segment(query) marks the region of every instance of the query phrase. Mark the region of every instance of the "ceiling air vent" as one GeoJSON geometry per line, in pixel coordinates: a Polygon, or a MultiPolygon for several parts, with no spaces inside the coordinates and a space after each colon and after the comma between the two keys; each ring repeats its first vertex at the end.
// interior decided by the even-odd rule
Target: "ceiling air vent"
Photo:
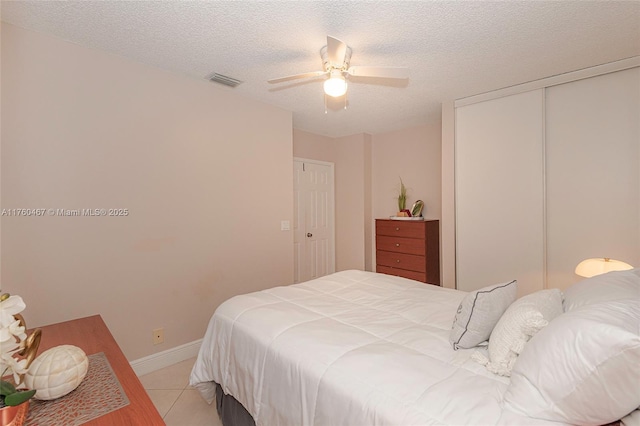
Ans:
{"type": "Polygon", "coordinates": [[[209,81],[221,84],[230,87],[234,88],[243,82],[242,81],[235,79],[231,77],[220,74],[214,72],[206,77],[209,81]]]}

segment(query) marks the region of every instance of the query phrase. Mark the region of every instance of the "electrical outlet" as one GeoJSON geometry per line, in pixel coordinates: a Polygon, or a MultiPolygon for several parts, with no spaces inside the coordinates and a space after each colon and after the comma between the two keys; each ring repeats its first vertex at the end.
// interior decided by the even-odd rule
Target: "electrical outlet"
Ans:
{"type": "Polygon", "coordinates": [[[153,344],[155,345],[160,344],[164,342],[164,330],[163,328],[153,329],[153,344]]]}

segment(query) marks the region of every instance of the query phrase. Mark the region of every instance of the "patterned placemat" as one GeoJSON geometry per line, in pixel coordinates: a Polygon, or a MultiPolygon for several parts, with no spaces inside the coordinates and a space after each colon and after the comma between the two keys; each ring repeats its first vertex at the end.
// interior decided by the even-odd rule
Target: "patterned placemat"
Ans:
{"type": "Polygon", "coordinates": [[[32,398],[29,410],[29,414],[25,426],[77,426],[96,418],[121,408],[129,404],[129,400],[112,369],[104,352],[88,355],[89,365],[87,375],[76,389],[63,397],[49,401],[42,401],[32,398]]]}

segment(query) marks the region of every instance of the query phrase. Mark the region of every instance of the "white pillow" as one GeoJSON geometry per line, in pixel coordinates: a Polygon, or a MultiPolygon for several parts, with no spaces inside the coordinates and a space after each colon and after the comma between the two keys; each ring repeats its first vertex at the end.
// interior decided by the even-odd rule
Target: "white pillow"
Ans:
{"type": "Polygon", "coordinates": [[[488,348],[488,357],[479,352],[474,353],[472,358],[487,367],[489,371],[502,376],[510,376],[515,361],[533,335],[549,324],[551,320],[563,313],[562,298],[562,292],[556,288],[548,290],[542,290],[525,296],[513,302],[499,320],[490,336],[488,348]]]}
{"type": "Polygon", "coordinates": [[[488,340],[493,328],[509,305],[516,299],[517,289],[517,280],[486,287],[469,293],[463,300],[459,306],[453,323],[449,339],[455,350],[462,348],[472,348],[488,340]]]}
{"type": "Polygon", "coordinates": [[[578,282],[565,290],[564,295],[564,308],[565,312],[570,311],[578,307],[599,302],[630,299],[640,299],[640,268],[624,271],[616,271],[592,277],[578,282]]]}
{"type": "Polygon", "coordinates": [[[511,381],[504,398],[506,408],[521,414],[536,418],[582,425],[596,425],[607,424],[623,417],[640,406],[640,299],[606,301],[578,307],[559,316],[532,338],[519,357],[512,370],[511,381]]]}

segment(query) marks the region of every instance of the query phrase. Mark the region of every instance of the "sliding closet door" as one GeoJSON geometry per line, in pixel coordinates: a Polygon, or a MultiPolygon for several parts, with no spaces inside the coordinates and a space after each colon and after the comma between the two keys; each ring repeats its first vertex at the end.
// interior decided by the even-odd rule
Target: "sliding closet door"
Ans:
{"type": "Polygon", "coordinates": [[[471,291],[491,284],[517,279],[519,283],[519,295],[526,294],[543,288],[544,253],[543,246],[544,225],[543,162],[543,90],[541,89],[456,108],[455,170],[456,204],[456,261],[457,289],[471,291]]]}
{"type": "Polygon", "coordinates": [[[549,287],[565,288],[579,279],[574,273],[575,266],[583,259],[594,257],[611,257],[640,267],[640,208],[639,204],[640,184],[640,68],[635,68],[547,88],[546,101],[547,236],[547,274],[549,287]]]}

